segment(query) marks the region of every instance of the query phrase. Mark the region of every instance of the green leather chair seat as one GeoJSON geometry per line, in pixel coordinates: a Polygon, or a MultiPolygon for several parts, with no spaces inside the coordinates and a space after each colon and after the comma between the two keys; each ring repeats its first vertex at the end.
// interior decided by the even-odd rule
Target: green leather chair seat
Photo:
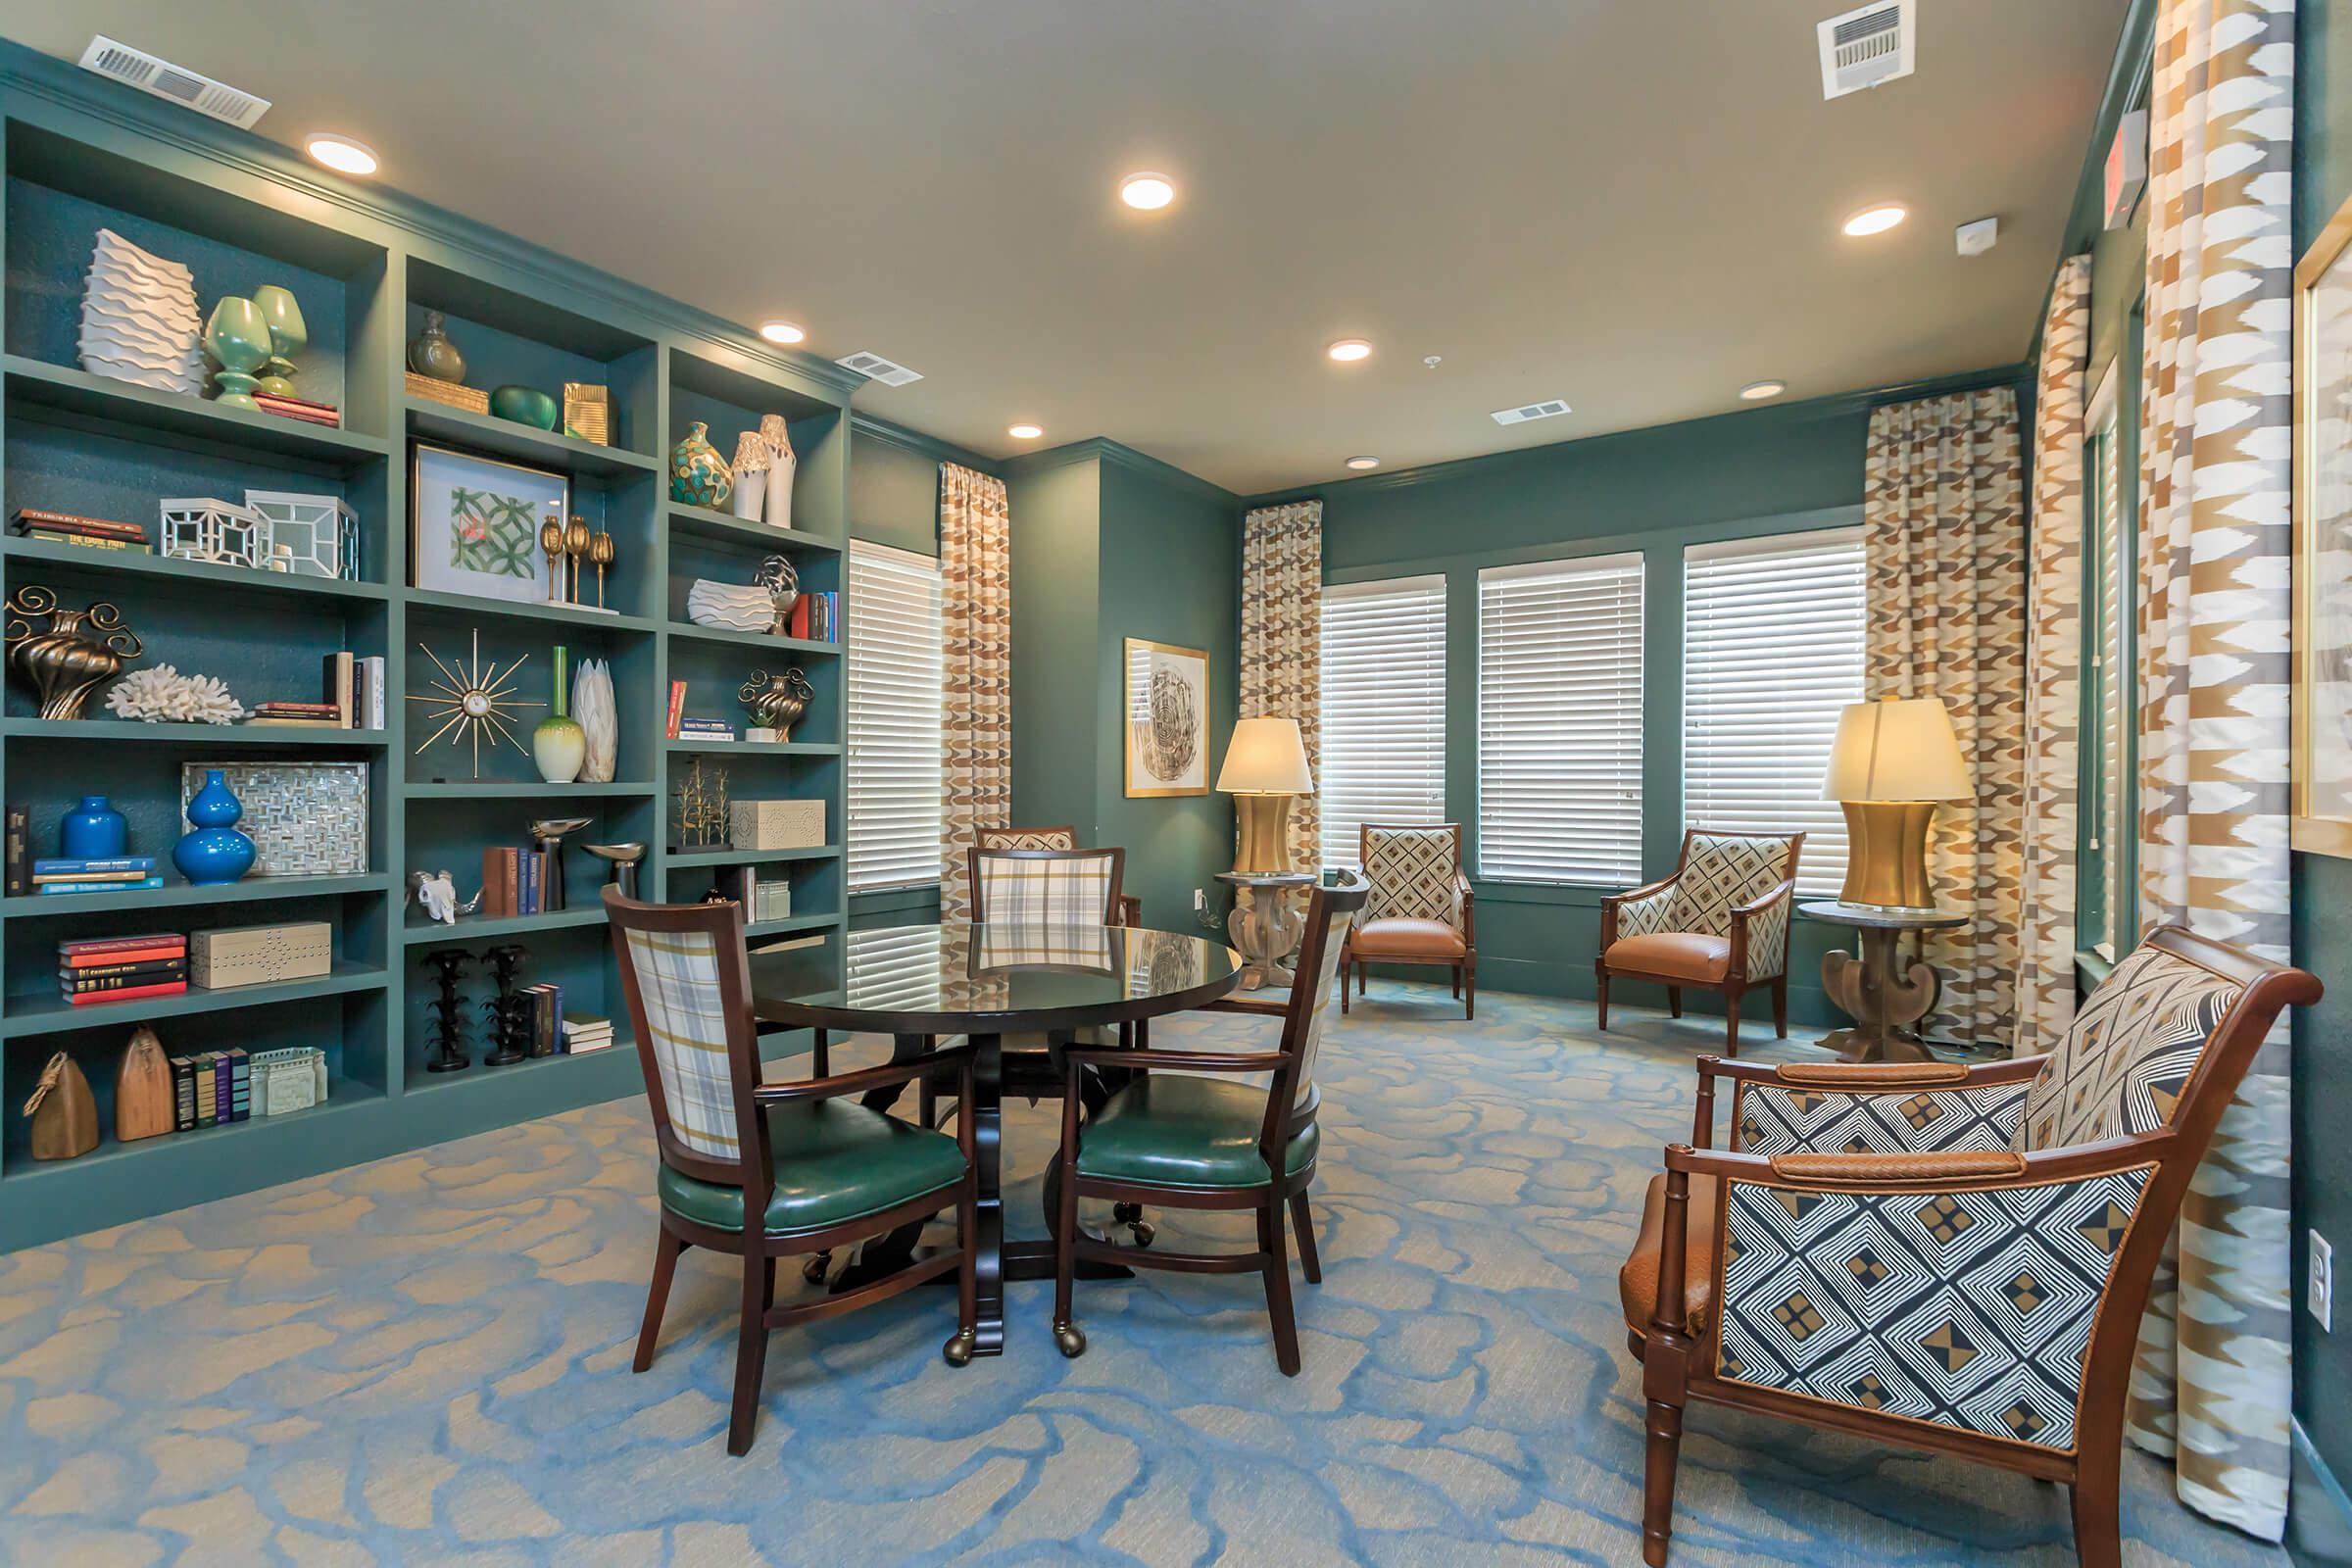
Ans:
{"type": "MultiPolygon", "coordinates": [[[[768,1112],[775,1188],[765,1212],[765,1231],[771,1234],[824,1228],[881,1211],[959,1179],[966,1168],[962,1152],[954,1136],[916,1128],[849,1101],[833,1100],[777,1107],[768,1112]]],[[[663,1165],[659,1171],[658,1192],[663,1207],[685,1219],[721,1230],[742,1231],[746,1204],[741,1189],[700,1181],[663,1165]]]]}
{"type": "MultiPolygon", "coordinates": [[[[1270,1177],[1256,1147],[1268,1095],[1264,1087],[1211,1078],[1153,1074],[1119,1091],[1084,1130],[1075,1166],[1080,1176],[1182,1188],[1232,1189],[1265,1185],[1270,1177]]],[[[1319,1128],[1311,1122],[1292,1138],[1286,1152],[1286,1174],[1296,1174],[1312,1163],[1319,1149],[1319,1128]]]]}

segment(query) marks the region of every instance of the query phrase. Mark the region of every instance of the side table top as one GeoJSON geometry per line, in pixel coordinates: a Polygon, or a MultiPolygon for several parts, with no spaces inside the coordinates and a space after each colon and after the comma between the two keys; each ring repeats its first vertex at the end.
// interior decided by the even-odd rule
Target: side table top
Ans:
{"type": "Polygon", "coordinates": [[[1855,904],[1835,900],[1804,902],[1797,906],[1799,913],[1814,919],[1855,928],[1906,931],[1943,929],[1966,925],[1971,917],[1961,912],[1929,908],[1907,908],[1855,904]]]}
{"type": "Polygon", "coordinates": [[[1232,884],[1249,887],[1295,887],[1311,885],[1318,880],[1316,873],[1300,871],[1283,872],[1227,872],[1214,873],[1217,879],[1232,884]]]}

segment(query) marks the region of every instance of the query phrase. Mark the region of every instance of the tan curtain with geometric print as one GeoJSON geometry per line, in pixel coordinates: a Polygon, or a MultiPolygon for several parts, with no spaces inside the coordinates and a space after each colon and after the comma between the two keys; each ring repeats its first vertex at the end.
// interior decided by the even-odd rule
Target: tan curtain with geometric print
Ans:
{"type": "MultiPolygon", "coordinates": [[[[1297,720],[1312,775],[1319,785],[1320,614],[1322,584],[1321,501],[1312,500],[1251,510],[1245,517],[1238,713],[1243,717],[1285,717],[1297,720]]],[[[1320,864],[1318,797],[1312,792],[1293,800],[1288,829],[1294,864],[1304,869],[1320,864]]]]}
{"type": "Polygon", "coordinates": [[[1936,814],[1928,866],[1938,906],[1968,915],[1968,925],[1929,936],[1925,955],[1943,980],[1929,1033],[1965,1042],[2007,1041],[2013,1032],[2020,887],[2026,565],[2023,481],[2015,392],[1998,388],[1882,407],[1871,415],[1867,454],[1865,526],[1868,613],[1864,679],[1869,696],[1940,697],[1948,711],[1975,788],[1974,801],[1943,803],[1936,814]]]}
{"type": "MultiPolygon", "coordinates": [[[[2289,956],[2289,815],[2291,303],[2290,156],[2295,23],[2293,0],[2163,0],[2158,9],[2152,87],[2140,532],[2140,917],[2174,922],[2276,959],[2289,956]]],[[[2229,1108],[2182,1208],[2176,1264],[2158,1276],[2133,1373],[2126,1429],[2139,1446],[2174,1457],[2180,1495],[2200,1511],[2271,1541],[2282,1537],[2287,1505],[2290,1385],[2289,1058],[2283,1020],[2229,1108]]]]}
{"type": "Polygon", "coordinates": [[[942,464],[940,493],[943,671],[942,717],[943,797],[941,915],[949,923],[968,919],[971,907],[965,855],[978,828],[1010,821],[1011,710],[1008,502],[1004,481],[953,464],[942,464]]]}
{"type": "Polygon", "coordinates": [[[2014,1054],[2038,1054],[2052,1051],[2074,1016],[2076,998],[2078,838],[2082,636],[2083,455],[2089,315],[2090,257],[2077,256],[2063,263],[2046,311],[2036,395],[2027,658],[2020,955],[2014,1054]]]}

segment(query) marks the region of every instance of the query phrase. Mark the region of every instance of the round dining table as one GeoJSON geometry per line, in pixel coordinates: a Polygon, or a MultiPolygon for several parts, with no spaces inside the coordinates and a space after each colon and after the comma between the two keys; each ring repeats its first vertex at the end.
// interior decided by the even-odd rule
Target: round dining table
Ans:
{"type": "MultiPolygon", "coordinates": [[[[1082,1030],[1113,1029],[1206,1004],[1235,990],[1246,962],[1225,944],[1187,933],[1115,926],[943,922],[847,931],[817,943],[750,955],[755,1013],[763,1025],[891,1036],[894,1063],[918,1059],[948,1037],[964,1037],[974,1046],[972,1121],[979,1192],[976,1231],[978,1316],[976,1354],[1002,1354],[1005,1281],[1052,1278],[1054,1247],[1051,1239],[1004,1241],[1002,1194],[1002,1102],[1006,1086],[1005,1036],[1040,1035],[1060,1044],[1082,1030]]],[[[1061,1066],[1050,1049],[1041,1060],[1017,1052],[1015,1093],[1061,1093],[1061,1066]]],[[[867,1248],[859,1272],[888,1270],[913,1251],[918,1225],[867,1248]]],[[[901,1086],[876,1091],[866,1102],[885,1109],[904,1090],[901,1086]]]]}

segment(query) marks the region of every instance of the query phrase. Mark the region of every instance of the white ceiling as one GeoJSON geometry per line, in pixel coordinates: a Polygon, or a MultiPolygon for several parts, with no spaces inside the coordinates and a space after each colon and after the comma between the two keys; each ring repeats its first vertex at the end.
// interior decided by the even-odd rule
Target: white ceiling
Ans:
{"type": "Polygon", "coordinates": [[[379,151],[384,181],[736,320],[799,319],[827,359],[867,348],[925,372],[914,385],[861,390],[858,407],[996,456],[1018,450],[1004,426],[1029,417],[1055,442],[1106,434],[1243,493],[1328,478],[1359,452],[1391,468],[1687,418],[1737,407],[1740,384],[1777,376],[1799,398],[2011,362],[2026,350],[2127,0],[1922,0],[1917,75],[1833,104],[1821,101],[1813,24],[1851,0],[5,0],[0,30],[70,59],[99,30],[275,101],[259,132],[291,144],[313,128],[341,128],[379,151]],[[1173,173],[1184,191],[1173,211],[1144,218],[1115,204],[1117,177],[1139,168],[1173,173]],[[1907,201],[1913,220],[1873,241],[1838,236],[1844,215],[1880,198],[1907,201]],[[1954,256],[1955,224],[1997,215],[2002,243],[1978,261],[1954,256]],[[1575,414],[1505,430],[1488,411],[1557,395],[1575,414]],[[1321,349],[1342,335],[1374,340],[1371,362],[1336,368],[1321,349]]]}

